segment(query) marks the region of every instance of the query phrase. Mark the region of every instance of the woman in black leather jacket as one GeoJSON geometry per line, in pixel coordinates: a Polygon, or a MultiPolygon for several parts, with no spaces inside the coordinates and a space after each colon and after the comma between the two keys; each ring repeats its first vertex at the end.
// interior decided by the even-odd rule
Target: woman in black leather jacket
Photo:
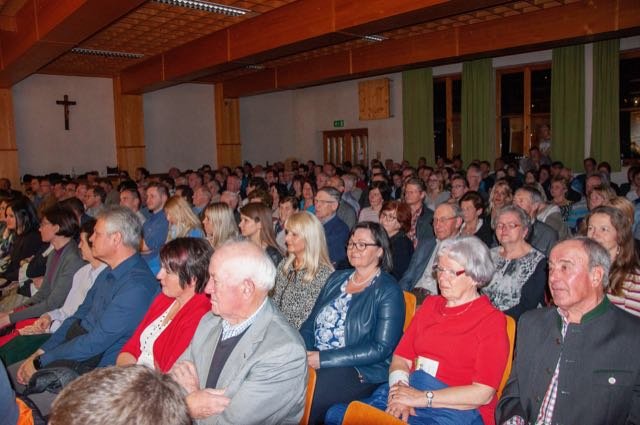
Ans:
{"type": "Polygon", "coordinates": [[[405,312],[403,294],[394,277],[386,272],[392,267],[388,236],[378,223],[363,222],[356,225],[352,231],[347,246],[347,255],[353,268],[334,272],[330,277],[320,293],[312,311],[300,330],[306,344],[309,367],[316,369],[317,380],[309,423],[318,424],[323,422],[326,410],[334,403],[345,403],[368,396],[381,382],[385,382],[392,354],[402,334],[405,312]]]}

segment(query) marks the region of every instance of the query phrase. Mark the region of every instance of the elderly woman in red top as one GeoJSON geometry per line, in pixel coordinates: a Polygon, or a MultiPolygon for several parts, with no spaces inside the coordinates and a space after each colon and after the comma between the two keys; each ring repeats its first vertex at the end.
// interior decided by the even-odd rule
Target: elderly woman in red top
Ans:
{"type": "Polygon", "coordinates": [[[210,310],[210,303],[203,291],[208,279],[208,264],[213,251],[210,245],[204,238],[177,238],[164,245],[160,252],[161,269],[157,276],[162,286],[162,291],[152,303],[146,315],[130,339],[124,346],[116,361],[116,365],[141,364],[165,372],[169,371],[175,362],[188,346],[202,317],[210,310]]]}
{"type": "MultiPolygon", "coordinates": [[[[494,307],[486,296],[479,294],[478,288],[490,281],[495,270],[486,245],[473,235],[445,240],[440,246],[434,268],[441,295],[428,297],[417,312],[397,347],[392,359],[388,384],[379,387],[366,402],[410,424],[467,425],[493,425],[496,402],[496,391],[501,381],[508,358],[509,347],[505,315],[494,307]]],[[[340,405],[335,405],[327,413],[325,424],[340,423],[340,405]]]]}

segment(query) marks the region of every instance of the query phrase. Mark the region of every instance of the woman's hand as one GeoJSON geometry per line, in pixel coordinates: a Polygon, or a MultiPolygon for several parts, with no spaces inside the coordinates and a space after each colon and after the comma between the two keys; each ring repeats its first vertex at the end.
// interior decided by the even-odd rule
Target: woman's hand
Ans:
{"type": "Polygon", "coordinates": [[[398,404],[408,406],[412,408],[419,408],[426,407],[427,400],[424,392],[411,387],[403,383],[399,383],[390,388],[388,402],[389,406],[398,404]]]}
{"type": "Polygon", "coordinates": [[[308,350],[307,355],[308,366],[314,369],[320,369],[319,351],[309,351],[308,350]]]}

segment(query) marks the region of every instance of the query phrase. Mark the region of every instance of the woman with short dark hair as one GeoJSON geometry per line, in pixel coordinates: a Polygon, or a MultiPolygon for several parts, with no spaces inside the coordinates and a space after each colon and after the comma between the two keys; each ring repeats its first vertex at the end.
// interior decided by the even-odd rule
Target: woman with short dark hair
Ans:
{"type": "Polygon", "coordinates": [[[309,367],[316,369],[317,379],[310,415],[309,424],[322,423],[326,411],[332,404],[349,402],[367,396],[381,383],[385,381],[392,353],[402,334],[405,312],[403,294],[395,278],[387,272],[393,267],[387,234],[378,223],[363,222],[357,224],[351,232],[347,245],[347,256],[353,268],[334,272],[329,278],[320,293],[313,309],[300,329],[306,346],[309,367]]]}
{"type": "Polygon", "coordinates": [[[209,279],[208,268],[213,249],[207,240],[200,238],[177,238],[165,244],[160,251],[161,269],[157,276],[161,284],[162,291],[154,300],[142,321],[130,339],[123,347],[116,361],[116,365],[143,364],[166,373],[188,346],[201,319],[211,308],[210,301],[204,293],[204,288],[209,279]]]}
{"type": "Polygon", "coordinates": [[[390,239],[390,246],[393,266],[390,273],[399,281],[407,269],[414,251],[413,244],[406,234],[411,229],[411,211],[409,206],[405,203],[398,201],[388,201],[384,203],[380,212],[380,222],[390,239]]]}

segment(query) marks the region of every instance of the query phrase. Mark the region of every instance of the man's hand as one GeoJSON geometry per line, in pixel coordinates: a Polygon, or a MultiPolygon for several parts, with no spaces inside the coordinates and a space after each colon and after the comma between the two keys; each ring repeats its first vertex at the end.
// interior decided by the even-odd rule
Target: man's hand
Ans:
{"type": "Polygon", "coordinates": [[[47,314],[45,313],[32,324],[32,326],[36,329],[41,331],[41,333],[46,333],[49,329],[52,322],[52,321],[51,317],[47,314]]]}
{"type": "Polygon", "coordinates": [[[197,374],[195,366],[192,362],[188,361],[182,361],[176,363],[173,367],[170,372],[171,376],[187,391],[187,394],[190,394],[196,391],[200,390],[199,380],[197,374]]]}
{"type": "Polygon", "coordinates": [[[225,389],[215,389],[205,388],[205,389],[192,392],[186,398],[186,400],[190,415],[194,419],[202,419],[222,413],[229,404],[231,400],[227,397],[224,396],[225,389]]]}
{"type": "Polygon", "coordinates": [[[41,287],[43,283],[44,277],[42,276],[43,277],[38,277],[32,278],[32,282],[34,286],[38,289],[41,289],[41,287]]]}
{"type": "Polygon", "coordinates": [[[33,364],[33,360],[36,356],[31,356],[25,360],[22,364],[18,370],[17,375],[17,379],[19,383],[23,385],[27,385],[31,377],[36,371],[36,370],[33,364]]]}
{"type": "Polygon", "coordinates": [[[319,351],[308,351],[307,354],[307,358],[308,366],[314,369],[319,369],[320,367],[319,351]]]}

